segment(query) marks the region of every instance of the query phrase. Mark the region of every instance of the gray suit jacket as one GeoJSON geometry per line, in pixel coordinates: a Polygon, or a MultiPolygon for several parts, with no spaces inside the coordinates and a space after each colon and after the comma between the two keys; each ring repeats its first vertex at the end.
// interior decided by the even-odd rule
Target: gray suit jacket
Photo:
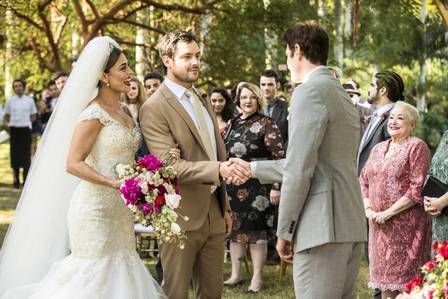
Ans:
{"type": "MultiPolygon", "coordinates": [[[[388,134],[387,129],[388,118],[384,117],[377,125],[373,130],[368,139],[362,144],[360,144],[358,151],[359,151],[358,156],[358,176],[360,176],[361,172],[369,157],[370,153],[375,146],[379,143],[384,141],[390,138],[389,132],[388,134]]],[[[386,112],[386,114],[389,114],[393,107],[391,107],[389,111],[386,112]]]]}
{"type": "Polygon", "coordinates": [[[259,178],[261,183],[268,183],[282,180],[282,185],[277,234],[281,239],[294,240],[294,250],[298,252],[321,245],[333,242],[360,242],[366,240],[366,229],[365,216],[357,173],[356,161],[360,130],[359,115],[342,86],[325,68],[320,68],[312,73],[308,81],[298,86],[293,93],[292,106],[290,110],[289,133],[289,141],[286,159],[277,161],[261,161],[253,162],[255,167],[254,176],[259,178]]]}

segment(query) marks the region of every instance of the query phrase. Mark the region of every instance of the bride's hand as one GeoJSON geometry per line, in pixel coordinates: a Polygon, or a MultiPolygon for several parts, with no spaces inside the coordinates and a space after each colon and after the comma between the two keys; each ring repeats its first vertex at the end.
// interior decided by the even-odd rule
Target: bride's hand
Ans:
{"type": "Polygon", "coordinates": [[[111,187],[115,189],[119,189],[121,185],[121,181],[119,180],[113,180],[111,187]]]}
{"type": "Polygon", "coordinates": [[[173,149],[170,149],[169,153],[173,159],[178,160],[180,159],[180,155],[181,155],[180,149],[176,148],[171,148],[173,149]]]}

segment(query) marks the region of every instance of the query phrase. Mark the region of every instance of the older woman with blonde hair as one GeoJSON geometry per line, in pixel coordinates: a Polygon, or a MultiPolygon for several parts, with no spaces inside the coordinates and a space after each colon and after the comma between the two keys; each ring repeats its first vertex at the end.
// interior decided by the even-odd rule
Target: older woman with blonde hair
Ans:
{"type": "Polygon", "coordinates": [[[143,104],[147,99],[147,96],[146,91],[143,84],[135,77],[131,79],[130,84],[130,90],[125,94],[123,94],[123,101],[127,106],[133,118],[136,120],[138,119],[138,112],[143,104]]]}
{"type": "MultiPolygon", "coordinates": [[[[257,292],[261,290],[262,280],[261,276],[262,268],[266,259],[268,240],[274,236],[274,214],[273,205],[278,205],[278,196],[270,196],[271,192],[276,194],[277,190],[272,190],[272,185],[263,185],[256,179],[251,179],[239,186],[227,185],[227,191],[232,210],[233,226],[230,238],[230,251],[232,263],[232,273],[230,278],[226,281],[224,285],[234,285],[242,281],[240,269],[240,261],[245,252],[246,244],[249,244],[253,265],[253,275],[248,291],[257,292]]],[[[236,102],[242,113],[232,120],[224,133],[226,147],[228,158],[237,157],[246,161],[280,159],[284,158],[284,144],[278,127],[272,119],[261,114],[265,101],[258,86],[251,83],[243,82],[238,87],[236,95],[236,102]]]]}
{"type": "Polygon", "coordinates": [[[425,142],[414,136],[413,133],[419,122],[419,114],[416,108],[402,101],[398,101],[390,112],[387,130],[391,138],[374,147],[360,177],[360,181],[367,218],[369,219],[369,246],[370,276],[369,287],[381,289],[383,298],[395,298],[399,292],[404,291],[408,282],[417,275],[419,267],[430,258],[431,236],[431,218],[425,213],[421,194],[431,159],[430,152],[425,142]]]}

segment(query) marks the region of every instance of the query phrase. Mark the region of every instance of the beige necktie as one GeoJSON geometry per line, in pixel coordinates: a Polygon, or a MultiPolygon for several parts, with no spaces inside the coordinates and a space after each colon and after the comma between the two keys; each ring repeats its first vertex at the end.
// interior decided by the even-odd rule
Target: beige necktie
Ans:
{"type": "MultiPolygon", "coordinates": [[[[205,116],[202,109],[203,105],[199,99],[197,94],[193,90],[189,89],[185,93],[191,103],[199,125],[199,132],[202,142],[204,145],[208,156],[211,161],[217,161],[217,156],[216,152],[213,147],[205,116]]],[[[211,186],[211,193],[214,193],[217,187],[215,186],[211,186]]]]}
{"type": "Polygon", "coordinates": [[[205,116],[202,109],[203,105],[194,91],[190,90],[186,90],[186,95],[189,99],[191,103],[199,125],[199,133],[202,141],[205,147],[207,153],[210,159],[215,161],[217,160],[216,153],[212,146],[211,139],[206,120],[205,116]]]}

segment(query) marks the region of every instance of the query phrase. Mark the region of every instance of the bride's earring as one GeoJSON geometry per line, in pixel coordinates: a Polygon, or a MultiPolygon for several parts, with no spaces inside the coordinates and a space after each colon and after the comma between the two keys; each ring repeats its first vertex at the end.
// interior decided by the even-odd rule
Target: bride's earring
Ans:
{"type": "Polygon", "coordinates": [[[108,87],[110,87],[110,84],[107,80],[106,85],[108,87]]]}

